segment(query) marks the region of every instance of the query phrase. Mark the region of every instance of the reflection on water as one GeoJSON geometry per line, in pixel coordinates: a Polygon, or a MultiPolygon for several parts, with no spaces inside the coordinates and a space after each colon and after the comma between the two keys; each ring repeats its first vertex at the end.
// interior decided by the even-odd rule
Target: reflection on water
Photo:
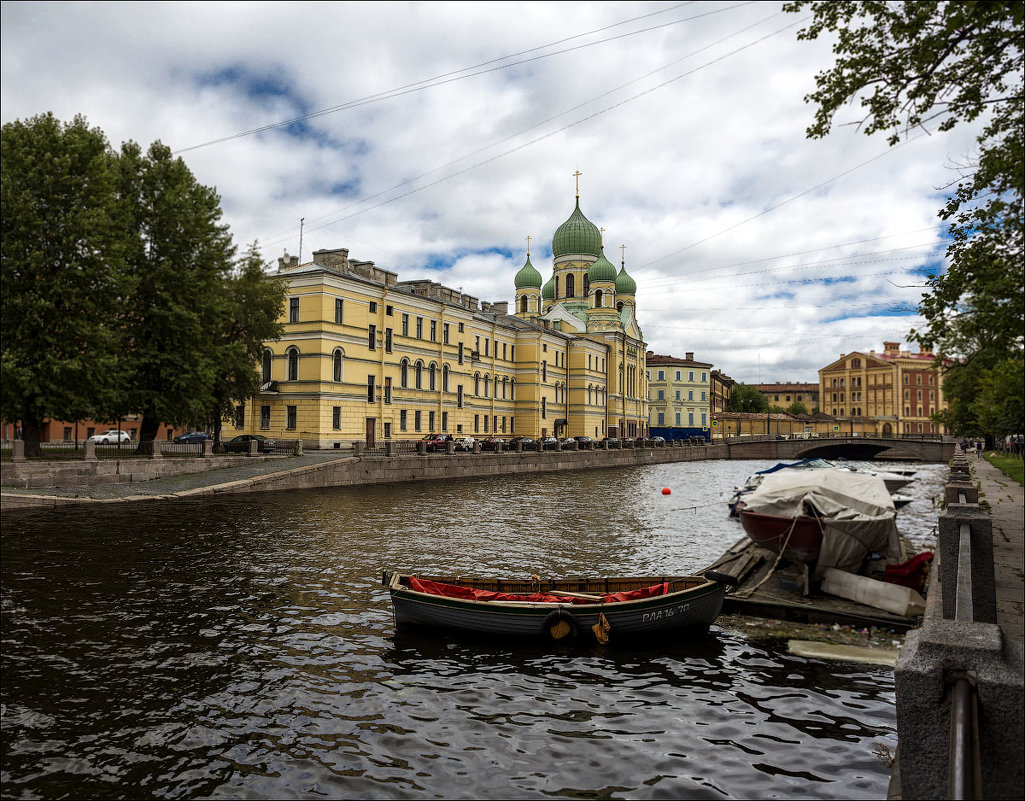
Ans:
{"type": "MultiPolygon", "coordinates": [[[[201,503],[153,504],[7,515],[3,526],[2,605],[3,787],[9,797],[421,798],[425,797],[878,798],[884,794],[889,773],[872,753],[873,742],[894,743],[893,674],[886,668],[817,662],[715,627],[709,636],[635,649],[470,642],[433,635],[396,634],[380,570],[402,568],[468,575],[576,575],[687,572],[709,564],[742,534],[724,506],[732,487],[766,462],[715,462],[242,497],[201,503]]],[[[921,545],[929,540],[941,470],[925,466],[912,488],[921,497],[900,515],[902,529],[921,545]]]]}

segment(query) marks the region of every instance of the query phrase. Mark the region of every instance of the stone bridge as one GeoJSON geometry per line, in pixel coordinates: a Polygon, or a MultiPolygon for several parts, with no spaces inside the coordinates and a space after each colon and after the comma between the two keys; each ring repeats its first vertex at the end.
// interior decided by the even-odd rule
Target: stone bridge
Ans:
{"type": "Polygon", "coordinates": [[[946,438],[858,437],[846,435],[842,436],[779,440],[763,437],[732,438],[727,440],[729,459],[774,459],[783,460],[813,458],[844,458],[852,460],[909,460],[934,463],[948,463],[954,454],[955,443],[953,439],[946,438]]]}

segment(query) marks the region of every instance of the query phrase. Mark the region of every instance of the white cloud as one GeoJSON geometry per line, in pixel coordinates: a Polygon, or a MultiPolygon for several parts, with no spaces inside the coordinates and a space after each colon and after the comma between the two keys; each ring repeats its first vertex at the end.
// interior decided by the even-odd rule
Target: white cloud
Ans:
{"type": "MultiPolygon", "coordinates": [[[[4,123],[48,111],[65,120],[80,112],[116,145],[129,138],[146,145],[158,138],[178,150],[566,39],[551,52],[690,17],[695,19],[307,120],[300,133],[278,129],[181,154],[202,183],[215,186],[238,245],[258,239],[268,260],[299,249],[299,218],[305,218],[303,257],[315,249],[343,247],[408,279],[429,277],[487,300],[510,300],[529,234],[534,265],[549,275],[551,235],[574,208],[573,172],[580,169],[582,211],[607,231],[607,256],[618,265],[624,243],[628,270],[638,283],[639,319],[651,350],[708,360],[740,381],[816,380],[816,371],[844,352],[881,347],[883,340],[904,340],[916,318],[886,314],[887,307],[916,303],[922,292],[913,270],[934,262],[943,249],[937,212],[954,165],[972,150],[973,128],[921,137],[897,149],[842,124],[823,141],[804,138],[814,110],[802,101],[831,59],[829,42],[797,42],[794,28],[769,36],[799,19],[767,4],[561,3],[343,3],[66,4],[22,3],[2,5],[2,112],[4,123]],[[586,37],[568,38],[646,14],[654,15],[586,37]]],[[[860,110],[851,107],[837,122],[856,121],[860,110]]]]}

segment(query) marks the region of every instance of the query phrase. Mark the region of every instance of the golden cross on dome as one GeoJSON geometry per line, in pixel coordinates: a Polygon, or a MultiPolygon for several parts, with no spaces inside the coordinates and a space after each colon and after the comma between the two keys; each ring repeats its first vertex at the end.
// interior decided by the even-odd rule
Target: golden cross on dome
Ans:
{"type": "Polygon", "coordinates": [[[583,174],[578,170],[573,174],[576,180],[576,197],[579,198],[579,177],[583,174]]]}
{"type": "Polygon", "coordinates": [[[527,257],[529,261],[530,253],[530,244],[531,236],[528,235],[526,238],[527,244],[527,257]]]}
{"type": "Polygon", "coordinates": [[[621,245],[622,260],[622,264],[625,269],[625,251],[626,245],[621,245]]]}
{"type": "Polygon", "coordinates": [[[604,244],[604,231],[607,230],[603,227],[602,227],[598,230],[600,230],[600,242],[602,248],[604,244]]]}

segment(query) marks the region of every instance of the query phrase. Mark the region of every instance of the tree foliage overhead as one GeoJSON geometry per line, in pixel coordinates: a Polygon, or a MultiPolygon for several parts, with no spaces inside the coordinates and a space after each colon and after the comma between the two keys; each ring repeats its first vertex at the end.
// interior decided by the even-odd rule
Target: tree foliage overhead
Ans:
{"type": "Polygon", "coordinates": [[[768,400],[756,387],[740,383],[736,383],[726,404],[726,411],[732,412],[759,413],[767,412],[769,408],[768,400]]]}
{"type": "Polygon", "coordinates": [[[1021,357],[1025,324],[1025,253],[1023,227],[1025,116],[1023,109],[1023,4],[1020,0],[967,2],[825,2],[800,0],[783,5],[790,13],[811,9],[813,21],[797,35],[801,39],[815,39],[827,32],[835,36],[835,65],[816,76],[817,89],[804,99],[818,107],[808,137],[827,136],[839,114],[854,100],[861,107],[855,123],[865,134],[884,133],[892,146],[916,129],[947,131],[962,123],[980,124],[976,151],[947,184],[948,200],[938,215],[950,223],[946,270],[930,276],[919,309],[926,323],[909,336],[926,348],[935,347],[938,365],[945,356],[958,361],[951,373],[968,372],[971,376],[945,382],[945,395],[966,407],[952,416],[964,419],[978,392],[983,374],[1001,364],[1021,357]]]}
{"type": "Polygon", "coordinates": [[[0,414],[5,420],[22,422],[27,454],[38,453],[39,429],[46,418],[73,419],[104,413],[118,391],[119,374],[121,309],[135,282],[124,268],[125,247],[117,195],[117,159],[101,130],[90,128],[81,116],[64,125],[48,114],[6,124],[2,128],[2,207],[0,213],[2,228],[2,313],[0,317],[0,414]]]}
{"type": "Polygon", "coordinates": [[[254,248],[236,271],[234,244],[221,218],[220,199],[213,189],[199,184],[186,165],[159,142],[145,151],[130,141],[116,154],[98,129],[89,129],[82,117],[65,126],[49,115],[3,125],[2,239],[2,417],[23,423],[27,455],[38,451],[39,428],[46,418],[70,420],[88,417],[113,421],[128,413],[142,413],[141,440],[153,440],[159,424],[219,420],[229,404],[226,398],[245,399],[255,387],[255,364],[261,342],[281,335],[276,322],[283,305],[283,287],[264,277],[254,248]]]}
{"type": "Polygon", "coordinates": [[[155,142],[144,155],[137,144],[129,141],[121,149],[122,199],[129,216],[127,266],[138,286],[128,307],[130,336],[124,357],[126,378],[125,410],[143,414],[140,439],[152,439],[161,422],[178,424],[207,417],[220,365],[215,344],[226,298],[222,290],[231,273],[235,251],[227,226],[221,223],[220,199],[214,190],[199,184],[181,158],[173,158],[168,147],[155,142]]]}

